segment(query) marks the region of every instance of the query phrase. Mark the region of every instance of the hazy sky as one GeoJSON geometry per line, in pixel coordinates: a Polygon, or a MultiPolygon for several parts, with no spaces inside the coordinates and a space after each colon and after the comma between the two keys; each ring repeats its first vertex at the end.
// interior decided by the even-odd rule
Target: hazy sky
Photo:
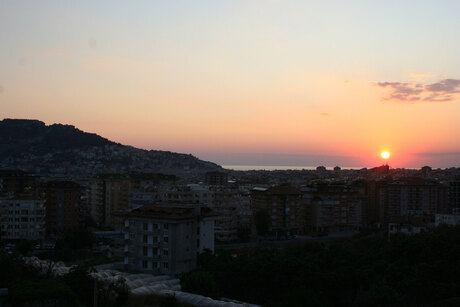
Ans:
{"type": "Polygon", "coordinates": [[[378,154],[385,149],[392,153],[391,166],[419,167],[427,164],[437,167],[460,166],[460,0],[318,1],[260,0],[196,1],[36,1],[0,0],[0,118],[34,118],[45,122],[72,124],[83,130],[97,133],[115,141],[143,148],[185,152],[222,164],[239,164],[372,166],[383,163],[378,154]]]}

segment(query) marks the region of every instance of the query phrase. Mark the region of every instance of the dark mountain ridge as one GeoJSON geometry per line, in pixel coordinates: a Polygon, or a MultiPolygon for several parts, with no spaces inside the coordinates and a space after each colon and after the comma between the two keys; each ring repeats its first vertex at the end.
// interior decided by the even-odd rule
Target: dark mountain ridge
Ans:
{"type": "Polygon", "coordinates": [[[18,119],[5,119],[0,122],[0,168],[17,168],[38,173],[53,173],[83,175],[90,175],[102,172],[159,171],[173,173],[196,171],[204,171],[220,169],[221,167],[214,163],[203,161],[189,154],[174,153],[169,151],[145,150],[132,147],[113,142],[96,134],[82,131],[71,125],[56,124],[48,125],[38,120],[18,119]]]}
{"type": "Polygon", "coordinates": [[[13,153],[21,153],[30,150],[32,147],[36,153],[47,153],[48,151],[57,150],[82,149],[94,146],[115,145],[115,143],[96,134],[84,132],[71,125],[54,124],[48,126],[43,122],[37,120],[15,119],[5,119],[0,122],[0,158],[2,154],[1,150],[9,149],[8,151],[13,150],[13,153]]]}

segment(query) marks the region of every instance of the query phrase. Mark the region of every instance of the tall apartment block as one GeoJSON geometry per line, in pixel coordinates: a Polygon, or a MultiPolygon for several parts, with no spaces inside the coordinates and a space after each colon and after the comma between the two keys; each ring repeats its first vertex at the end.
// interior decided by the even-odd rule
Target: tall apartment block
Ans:
{"type": "Polygon", "coordinates": [[[118,220],[113,214],[120,211],[131,209],[129,204],[130,196],[130,180],[124,176],[120,175],[101,175],[90,180],[90,187],[89,200],[90,214],[98,226],[109,227],[120,226],[118,220]]]}
{"type": "Polygon", "coordinates": [[[302,189],[303,196],[302,201],[302,217],[303,227],[305,232],[322,233],[326,233],[330,231],[339,231],[355,229],[359,229],[362,225],[363,199],[358,192],[357,188],[353,186],[345,184],[324,182],[304,187],[302,189]]]}
{"type": "Polygon", "coordinates": [[[215,215],[208,209],[194,205],[170,204],[151,204],[120,214],[124,221],[125,253],[124,263],[127,270],[140,271],[156,274],[175,275],[189,271],[196,267],[196,255],[207,249],[214,251],[214,225],[215,215]]]}
{"type": "Polygon", "coordinates": [[[81,200],[82,192],[82,187],[77,183],[69,181],[49,181],[44,187],[44,193],[46,200],[46,225],[48,233],[55,234],[60,234],[67,228],[74,228],[83,226],[85,217],[84,215],[85,211],[84,205],[81,200]]]}
{"type": "Polygon", "coordinates": [[[267,210],[270,216],[270,221],[269,234],[276,237],[290,236],[297,233],[299,229],[298,220],[298,213],[299,206],[302,196],[301,191],[294,187],[287,185],[280,185],[267,188],[255,188],[251,190],[251,206],[253,214],[260,210],[267,210]]]}

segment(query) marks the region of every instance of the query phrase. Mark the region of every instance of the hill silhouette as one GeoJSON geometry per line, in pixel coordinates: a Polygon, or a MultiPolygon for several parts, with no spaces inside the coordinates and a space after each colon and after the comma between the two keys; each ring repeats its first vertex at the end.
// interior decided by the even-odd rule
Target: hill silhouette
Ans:
{"type": "Polygon", "coordinates": [[[17,168],[38,173],[55,173],[83,175],[89,175],[105,171],[115,172],[146,171],[179,172],[204,171],[220,169],[218,165],[214,163],[200,160],[192,155],[165,151],[140,149],[116,143],[96,134],[82,131],[71,125],[56,124],[48,125],[39,120],[17,119],[5,119],[0,122],[0,168],[17,168]]]}

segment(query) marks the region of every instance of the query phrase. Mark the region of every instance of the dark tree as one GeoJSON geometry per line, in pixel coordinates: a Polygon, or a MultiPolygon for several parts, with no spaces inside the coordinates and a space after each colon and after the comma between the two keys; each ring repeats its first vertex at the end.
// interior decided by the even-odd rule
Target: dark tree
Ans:
{"type": "Polygon", "coordinates": [[[213,297],[218,297],[218,290],[217,285],[211,273],[202,271],[195,271],[183,275],[181,278],[181,286],[183,291],[188,292],[196,293],[204,296],[213,297]]]}
{"type": "Polygon", "coordinates": [[[255,212],[254,217],[254,221],[256,229],[258,235],[265,236],[268,232],[271,222],[270,214],[269,214],[268,210],[264,209],[260,209],[255,212]]]}
{"type": "Polygon", "coordinates": [[[40,280],[33,280],[17,281],[10,287],[9,298],[11,305],[16,306],[78,306],[78,301],[77,297],[73,291],[63,284],[53,279],[42,279],[40,280]]]}

